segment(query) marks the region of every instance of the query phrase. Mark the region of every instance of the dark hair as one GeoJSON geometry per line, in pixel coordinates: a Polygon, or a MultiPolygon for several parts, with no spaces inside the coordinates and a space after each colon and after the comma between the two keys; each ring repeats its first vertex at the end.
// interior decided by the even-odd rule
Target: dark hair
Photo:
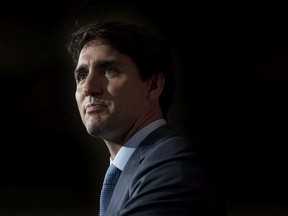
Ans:
{"type": "Polygon", "coordinates": [[[108,21],[102,22],[91,23],[82,27],[73,33],[72,33],[67,45],[68,52],[70,53],[75,64],[77,63],[80,52],[84,45],[93,40],[97,40],[112,47],[121,53],[129,56],[137,65],[142,79],[145,80],[149,79],[153,74],[162,73],[165,78],[165,85],[162,93],[160,97],[160,104],[163,116],[167,119],[168,112],[172,104],[176,86],[175,80],[173,55],[167,42],[164,38],[157,34],[153,34],[143,27],[138,26],[130,23],[119,21],[108,21]]]}

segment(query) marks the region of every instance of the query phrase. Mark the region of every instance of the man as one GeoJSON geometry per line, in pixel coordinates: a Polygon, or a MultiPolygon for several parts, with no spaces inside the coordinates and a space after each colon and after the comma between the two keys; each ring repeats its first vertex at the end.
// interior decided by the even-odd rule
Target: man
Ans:
{"type": "Polygon", "coordinates": [[[133,24],[115,21],[88,24],[72,34],[67,46],[75,63],[75,70],[76,90],[75,95],[82,121],[88,133],[95,137],[103,139],[111,155],[110,162],[119,169],[121,173],[110,201],[104,209],[100,209],[101,214],[110,216],[117,215],[122,216],[131,215],[144,216],[155,215],[159,216],[180,215],[220,215],[217,209],[219,208],[214,184],[206,170],[201,159],[196,142],[178,134],[168,122],[168,112],[173,100],[175,89],[175,82],[173,62],[173,56],[165,40],[133,24]]]}

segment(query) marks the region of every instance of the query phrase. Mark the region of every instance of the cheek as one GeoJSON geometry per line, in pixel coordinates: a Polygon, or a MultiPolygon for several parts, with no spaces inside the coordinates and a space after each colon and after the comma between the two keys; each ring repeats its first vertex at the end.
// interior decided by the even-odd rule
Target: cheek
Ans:
{"type": "Polygon", "coordinates": [[[133,80],[122,80],[117,82],[111,83],[107,86],[107,90],[114,101],[117,105],[118,108],[122,107],[126,111],[128,106],[130,110],[134,112],[139,109],[140,110],[146,107],[147,99],[147,87],[144,82],[140,81],[137,79],[133,80]]]}
{"type": "Polygon", "coordinates": [[[76,90],[75,94],[75,98],[79,109],[80,109],[80,107],[82,103],[82,102],[84,99],[83,94],[82,94],[78,91],[76,90]]]}
{"type": "MultiPolygon", "coordinates": [[[[113,97],[118,96],[124,94],[122,93],[123,91],[125,95],[125,91],[127,91],[126,88],[127,90],[127,85],[126,87],[124,83],[124,85],[120,83],[111,83],[107,86],[107,90],[108,94],[112,96],[113,97]]],[[[129,87],[128,88],[129,90],[129,87]]]]}
{"type": "Polygon", "coordinates": [[[80,99],[80,95],[78,91],[76,89],[75,93],[75,97],[77,104],[80,99]]]}
{"type": "Polygon", "coordinates": [[[144,82],[138,78],[122,77],[122,79],[120,79],[114,80],[108,83],[107,87],[107,91],[108,91],[110,95],[115,96],[120,96],[120,95],[124,97],[128,95],[129,95],[132,97],[138,96],[141,97],[144,95],[142,94],[146,94],[146,90],[147,91],[145,82],[144,82]]]}
{"type": "Polygon", "coordinates": [[[118,91],[115,91],[115,96],[121,100],[131,108],[134,107],[143,106],[144,102],[145,104],[147,100],[147,93],[140,83],[137,85],[126,86],[125,88],[118,89],[118,91]]]}

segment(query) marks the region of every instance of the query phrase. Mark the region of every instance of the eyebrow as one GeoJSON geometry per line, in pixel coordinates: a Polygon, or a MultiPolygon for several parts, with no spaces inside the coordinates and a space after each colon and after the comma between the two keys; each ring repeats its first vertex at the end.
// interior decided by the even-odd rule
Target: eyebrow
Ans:
{"type": "MultiPolygon", "coordinates": [[[[95,62],[93,62],[93,68],[103,69],[104,68],[108,66],[114,65],[118,65],[122,62],[115,60],[100,59],[95,62]]],[[[82,71],[87,69],[87,64],[83,64],[78,67],[76,69],[75,67],[74,74],[77,74],[82,71]]]]}

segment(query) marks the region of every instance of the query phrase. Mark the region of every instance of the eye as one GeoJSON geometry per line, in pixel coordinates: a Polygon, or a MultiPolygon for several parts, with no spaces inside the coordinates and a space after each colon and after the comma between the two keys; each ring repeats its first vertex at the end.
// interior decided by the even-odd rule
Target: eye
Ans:
{"type": "Polygon", "coordinates": [[[83,74],[83,73],[79,75],[79,81],[81,81],[85,79],[86,78],[86,74],[83,74]]]}
{"type": "Polygon", "coordinates": [[[81,73],[77,74],[77,75],[76,79],[78,83],[81,82],[82,82],[86,79],[87,75],[87,73],[81,73]]]}
{"type": "Polygon", "coordinates": [[[104,74],[107,78],[112,77],[114,77],[118,75],[119,74],[119,70],[117,68],[113,67],[108,67],[104,69],[104,74]]]}

